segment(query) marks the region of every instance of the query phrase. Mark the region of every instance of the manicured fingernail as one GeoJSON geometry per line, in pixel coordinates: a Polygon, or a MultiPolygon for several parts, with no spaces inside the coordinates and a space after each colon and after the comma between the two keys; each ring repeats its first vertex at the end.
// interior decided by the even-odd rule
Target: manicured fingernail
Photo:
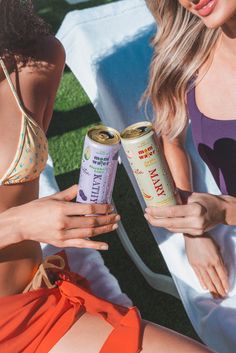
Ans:
{"type": "Polygon", "coordinates": [[[108,250],[108,245],[103,245],[99,248],[102,250],[108,250]]]}
{"type": "Polygon", "coordinates": [[[146,207],[145,212],[148,213],[149,211],[148,207],[147,209],[146,207]]]}
{"type": "Polygon", "coordinates": [[[115,224],[112,226],[112,230],[114,230],[118,228],[118,226],[119,225],[115,224]]]}
{"type": "Polygon", "coordinates": [[[114,211],[114,207],[115,206],[111,205],[109,207],[109,212],[113,212],[114,211]]]}
{"type": "Polygon", "coordinates": [[[148,214],[144,214],[145,219],[148,220],[148,214]]]}
{"type": "Polygon", "coordinates": [[[120,216],[118,214],[115,218],[115,221],[120,221],[120,216]]]}

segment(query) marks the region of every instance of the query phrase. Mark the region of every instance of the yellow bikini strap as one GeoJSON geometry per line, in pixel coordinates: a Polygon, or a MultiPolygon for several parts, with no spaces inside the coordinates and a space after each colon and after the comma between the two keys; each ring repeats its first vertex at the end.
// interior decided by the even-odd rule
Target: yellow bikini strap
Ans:
{"type": "Polygon", "coordinates": [[[15,88],[13,84],[7,69],[3,60],[0,57],[0,64],[2,68],[8,82],[12,92],[15,98],[19,108],[23,114],[27,116],[26,112],[25,111],[21,101],[20,100],[15,88]]]}

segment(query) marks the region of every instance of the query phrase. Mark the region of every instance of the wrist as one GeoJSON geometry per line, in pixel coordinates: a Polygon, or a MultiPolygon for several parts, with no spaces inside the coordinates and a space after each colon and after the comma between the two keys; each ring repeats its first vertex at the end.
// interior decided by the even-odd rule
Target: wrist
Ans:
{"type": "Polygon", "coordinates": [[[232,196],[226,195],[221,195],[220,198],[222,200],[221,205],[222,203],[222,211],[224,215],[223,224],[229,225],[231,226],[236,225],[236,198],[232,196]]]}

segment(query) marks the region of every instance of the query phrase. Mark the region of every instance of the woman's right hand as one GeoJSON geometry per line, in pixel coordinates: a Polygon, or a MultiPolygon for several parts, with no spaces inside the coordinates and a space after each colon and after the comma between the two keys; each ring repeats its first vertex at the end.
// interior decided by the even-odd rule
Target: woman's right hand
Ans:
{"type": "Polygon", "coordinates": [[[113,231],[118,227],[117,224],[120,218],[116,213],[112,213],[113,209],[112,205],[102,204],[84,204],[71,202],[76,196],[78,187],[75,185],[67,189],[48,197],[41,198],[16,208],[9,209],[8,212],[15,212],[14,216],[17,221],[18,232],[20,230],[20,241],[27,240],[31,240],[51,244],[58,247],[67,247],[90,248],[101,250],[108,250],[108,245],[103,242],[92,241],[87,238],[97,236],[97,235],[113,231]]]}
{"type": "Polygon", "coordinates": [[[212,238],[207,234],[203,236],[199,237],[191,237],[185,234],[185,246],[186,252],[189,262],[193,269],[203,289],[207,290],[211,293],[213,297],[217,298],[224,297],[227,295],[229,285],[228,282],[228,274],[221,255],[220,250],[218,246],[212,238]]]}

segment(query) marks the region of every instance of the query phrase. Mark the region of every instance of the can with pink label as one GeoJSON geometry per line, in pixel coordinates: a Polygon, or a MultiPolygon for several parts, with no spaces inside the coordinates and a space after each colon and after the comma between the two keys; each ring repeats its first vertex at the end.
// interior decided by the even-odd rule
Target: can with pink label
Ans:
{"type": "Polygon", "coordinates": [[[120,135],[115,129],[100,125],[94,127],[89,130],[85,138],[79,182],[79,188],[76,201],[82,203],[93,203],[110,204],[111,202],[116,173],[118,162],[119,151],[121,146],[120,143],[120,135]]]}

